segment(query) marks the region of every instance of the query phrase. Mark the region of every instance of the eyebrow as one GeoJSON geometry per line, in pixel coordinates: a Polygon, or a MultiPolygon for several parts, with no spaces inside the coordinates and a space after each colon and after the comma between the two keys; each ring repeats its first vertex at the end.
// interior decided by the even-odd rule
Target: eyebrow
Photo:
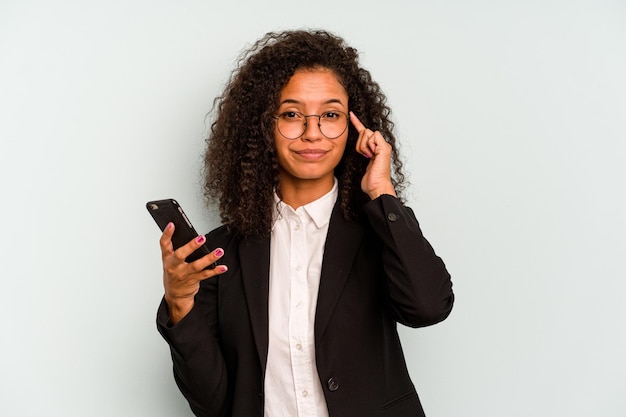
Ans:
{"type": "MultiPolygon", "coordinates": [[[[284,99],[280,104],[280,105],[289,104],[304,104],[304,103],[298,100],[292,99],[284,99]]],[[[341,100],[336,98],[332,98],[321,103],[322,105],[338,103],[339,104],[344,105],[344,104],[341,100]]]]}

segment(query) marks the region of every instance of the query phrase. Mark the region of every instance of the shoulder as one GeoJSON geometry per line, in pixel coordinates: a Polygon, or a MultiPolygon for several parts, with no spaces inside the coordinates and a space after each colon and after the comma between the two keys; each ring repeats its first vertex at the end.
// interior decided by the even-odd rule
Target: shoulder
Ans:
{"type": "Polygon", "coordinates": [[[207,239],[208,245],[212,247],[221,247],[224,249],[228,248],[232,249],[240,246],[240,244],[247,245],[251,245],[255,246],[259,244],[259,242],[269,242],[269,235],[267,238],[259,237],[245,237],[226,225],[223,225],[211,231],[206,235],[207,239]]]}
{"type": "Polygon", "coordinates": [[[238,240],[236,234],[226,226],[223,225],[216,228],[211,231],[206,235],[208,244],[214,246],[219,246],[224,247],[238,240]]]}
{"type": "Polygon", "coordinates": [[[214,238],[228,236],[233,234],[226,225],[222,225],[212,230],[207,234],[206,233],[207,238],[214,238]]]}

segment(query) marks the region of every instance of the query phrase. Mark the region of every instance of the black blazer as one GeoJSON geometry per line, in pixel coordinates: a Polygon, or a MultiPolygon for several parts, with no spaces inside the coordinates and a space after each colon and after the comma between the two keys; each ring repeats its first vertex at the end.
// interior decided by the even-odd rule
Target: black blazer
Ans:
{"type": "MultiPolygon", "coordinates": [[[[397,322],[413,327],[427,326],[444,320],[451,311],[454,299],[450,277],[443,263],[423,236],[412,210],[402,205],[395,197],[384,195],[364,206],[365,220],[358,222],[345,220],[336,204],[331,217],[324,252],[314,328],[317,367],[330,417],[392,417],[425,416],[417,394],[408,374],[396,327],[397,322]]],[[[264,399],[264,374],[268,349],[268,303],[270,239],[240,239],[222,227],[206,235],[209,247],[223,247],[225,254],[221,262],[230,268],[227,273],[203,282],[192,311],[173,327],[168,319],[167,305],[162,302],[157,315],[158,329],[170,346],[176,382],[195,414],[203,416],[263,417],[264,399]]]]}

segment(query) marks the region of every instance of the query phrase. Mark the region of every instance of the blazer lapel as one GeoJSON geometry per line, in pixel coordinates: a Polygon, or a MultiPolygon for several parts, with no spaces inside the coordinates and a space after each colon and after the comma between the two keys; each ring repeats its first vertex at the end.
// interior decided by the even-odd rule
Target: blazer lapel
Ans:
{"type": "Polygon", "coordinates": [[[269,284],[270,243],[268,239],[245,239],[240,242],[239,247],[240,260],[244,290],[248,306],[253,333],[261,365],[264,372],[267,360],[268,348],[268,306],[269,284]]]}
{"type": "Polygon", "coordinates": [[[336,204],[331,215],[324,251],[316,311],[315,326],[315,343],[318,345],[324,333],[348,276],[350,270],[360,242],[365,234],[363,228],[358,222],[345,220],[341,212],[338,204],[336,204]]]}

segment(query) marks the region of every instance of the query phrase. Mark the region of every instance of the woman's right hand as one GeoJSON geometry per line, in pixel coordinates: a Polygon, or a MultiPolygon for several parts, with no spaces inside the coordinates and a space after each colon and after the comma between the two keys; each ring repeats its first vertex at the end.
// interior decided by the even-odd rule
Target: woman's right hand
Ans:
{"type": "Polygon", "coordinates": [[[199,289],[201,281],[218,275],[227,271],[227,266],[219,265],[212,269],[205,269],[223,256],[223,249],[217,248],[211,253],[191,263],[184,262],[186,258],[205,243],[206,238],[201,235],[174,251],[171,239],[174,232],[174,223],[168,223],[160,239],[163,267],[163,280],[165,292],[165,300],[169,309],[170,321],[175,324],[188,314],[194,305],[194,298],[199,289]]]}

